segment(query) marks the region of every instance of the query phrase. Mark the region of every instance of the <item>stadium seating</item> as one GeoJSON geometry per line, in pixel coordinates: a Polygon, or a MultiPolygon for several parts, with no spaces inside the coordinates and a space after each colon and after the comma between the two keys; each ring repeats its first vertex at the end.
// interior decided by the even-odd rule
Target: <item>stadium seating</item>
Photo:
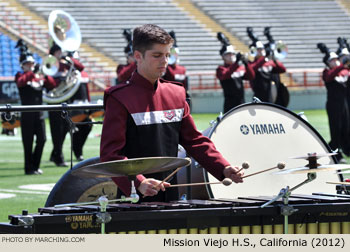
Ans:
{"type": "Polygon", "coordinates": [[[275,40],[283,40],[288,46],[289,53],[285,61],[286,67],[290,69],[295,68],[323,68],[322,55],[315,45],[319,42],[326,43],[331,50],[337,50],[337,36],[349,38],[349,32],[350,20],[348,15],[342,7],[336,1],[294,0],[296,1],[276,0],[242,0],[238,1],[224,0],[219,1],[211,0],[192,0],[196,5],[226,28],[233,34],[249,45],[251,42],[246,32],[246,27],[251,26],[262,41],[265,43],[266,39],[263,33],[264,26],[271,26],[271,33],[275,40]]]}
{"type": "Polygon", "coordinates": [[[178,8],[169,0],[141,1],[133,0],[113,1],[103,0],[99,1],[85,0],[66,1],[60,0],[55,1],[31,0],[22,0],[20,1],[34,11],[39,13],[46,18],[52,9],[60,9],[68,12],[76,19],[81,29],[84,42],[86,42],[121,63],[125,62],[123,50],[126,45],[126,42],[122,34],[123,29],[129,28],[133,29],[137,26],[147,23],[154,23],[159,25],[168,31],[175,30],[178,42],[181,53],[181,64],[185,65],[189,71],[198,71],[209,70],[213,71],[221,61],[219,54],[220,45],[214,34],[202,28],[200,24],[178,8]]]}
{"type": "MultiPolygon", "coordinates": [[[[132,28],[145,23],[156,23],[169,31],[175,30],[181,54],[181,64],[185,65],[190,72],[205,71],[213,72],[221,61],[219,54],[220,44],[216,38],[216,34],[206,28],[189,13],[180,8],[171,0],[154,0],[150,1],[132,0],[98,0],[17,0],[25,6],[46,19],[51,11],[57,9],[65,10],[76,19],[81,29],[84,42],[120,63],[125,63],[123,51],[126,42],[122,35],[123,29],[132,28]]],[[[324,67],[322,60],[323,56],[316,47],[316,43],[324,42],[333,50],[337,49],[336,39],[340,36],[349,38],[347,28],[350,24],[350,19],[344,8],[337,1],[331,0],[297,0],[293,1],[281,0],[242,0],[238,1],[226,0],[190,0],[197,8],[210,17],[248,46],[251,42],[246,33],[246,27],[251,26],[260,39],[265,43],[266,39],[262,33],[264,27],[270,26],[273,37],[277,40],[283,40],[288,46],[289,53],[284,62],[288,70],[299,69],[319,69],[324,67]]],[[[47,34],[39,33],[35,35],[43,41],[47,42],[47,34]]],[[[297,78],[293,80],[302,81],[303,77],[301,72],[297,78]]],[[[19,20],[13,20],[14,23],[25,21],[24,17],[19,20]]],[[[314,73],[315,79],[319,78],[318,73],[314,73]]],[[[209,75],[202,78],[212,79],[209,75]]],[[[27,20],[31,22],[35,25],[35,20],[27,20]]],[[[39,31],[42,24],[37,24],[39,31]]]]}
{"type": "MultiPolygon", "coordinates": [[[[19,52],[17,48],[15,48],[17,41],[11,40],[7,35],[0,33],[0,76],[14,76],[17,72],[21,70],[19,62],[19,52]]],[[[41,58],[38,54],[34,53],[34,57],[36,61],[36,62],[41,63],[41,58]]]]}

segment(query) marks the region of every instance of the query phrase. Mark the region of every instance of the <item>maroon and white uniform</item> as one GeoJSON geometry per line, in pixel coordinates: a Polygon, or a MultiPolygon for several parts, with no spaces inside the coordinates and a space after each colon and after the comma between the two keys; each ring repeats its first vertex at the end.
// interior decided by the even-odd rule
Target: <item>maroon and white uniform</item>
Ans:
{"type": "Polygon", "coordinates": [[[49,90],[50,90],[56,87],[55,80],[50,76],[45,76],[45,77],[38,75],[31,71],[26,72],[18,72],[15,77],[15,79],[19,92],[21,99],[21,105],[42,105],[42,88],[44,87],[49,90]]]}
{"type": "Polygon", "coordinates": [[[216,71],[216,76],[220,81],[223,90],[224,96],[224,113],[228,112],[232,108],[244,103],[245,102],[244,91],[244,85],[243,80],[252,80],[255,78],[255,74],[250,64],[242,65],[236,63],[231,64],[219,65],[216,71]]]}
{"type": "MultiPolygon", "coordinates": [[[[331,139],[329,145],[333,151],[334,150],[339,149],[338,154],[340,151],[348,155],[350,154],[349,129],[350,124],[349,111],[349,106],[348,102],[349,98],[348,88],[349,74],[349,69],[345,68],[343,64],[340,65],[331,69],[327,68],[323,70],[323,78],[325,85],[327,89],[327,97],[326,108],[328,116],[331,139]]],[[[341,159],[342,157],[340,153],[337,158],[341,159]]]]}
{"type": "MultiPolygon", "coordinates": [[[[54,162],[59,166],[64,163],[64,157],[62,149],[66,134],[69,132],[69,126],[64,120],[61,115],[61,112],[57,111],[49,111],[49,117],[53,149],[51,153],[50,160],[54,162]]],[[[62,81],[66,79],[67,72],[70,68],[70,65],[63,63],[60,60],[59,66],[59,70],[53,77],[55,80],[58,86],[62,81]]],[[[78,60],[70,57],[74,65],[74,69],[75,69],[81,72],[84,68],[84,65],[78,60]]],[[[70,102],[69,101],[64,102],[70,102]]]]}
{"type": "MultiPolygon", "coordinates": [[[[57,85],[59,85],[63,78],[64,80],[66,75],[66,74],[69,69],[70,69],[70,65],[69,64],[65,64],[61,62],[59,64],[59,69],[57,73],[53,77],[55,80],[57,85]]],[[[79,60],[72,58],[70,58],[72,61],[74,65],[74,68],[79,71],[83,71],[84,67],[84,66],[79,60]]]]}
{"type": "Polygon", "coordinates": [[[118,84],[121,83],[125,82],[131,77],[132,73],[136,70],[137,66],[136,62],[134,62],[129,64],[123,65],[122,64],[118,65],[118,66],[116,71],[117,75],[118,84]]]}
{"type": "MultiPolygon", "coordinates": [[[[46,139],[45,121],[44,120],[42,111],[38,112],[21,112],[21,129],[22,141],[24,149],[24,166],[26,174],[32,174],[39,169],[44,146],[46,139]]],[[[20,95],[22,105],[42,105],[42,88],[44,87],[49,90],[54,88],[56,84],[54,80],[51,76],[47,76],[43,77],[32,72],[31,70],[27,72],[18,72],[15,77],[15,79],[20,95]]]]}
{"type": "Polygon", "coordinates": [[[188,90],[188,85],[186,75],[186,68],[183,66],[177,64],[173,64],[167,66],[166,72],[162,78],[165,80],[179,82],[183,84],[186,90],[188,90]]]}
{"type": "Polygon", "coordinates": [[[286,69],[282,63],[276,60],[268,60],[267,62],[265,57],[260,57],[251,63],[252,67],[255,72],[255,79],[250,82],[252,88],[254,93],[254,96],[258,98],[264,102],[272,102],[271,88],[272,82],[276,78],[275,74],[278,74],[286,72],[286,69]]]}
{"type": "MultiPolygon", "coordinates": [[[[223,170],[229,164],[216,149],[210,139],[204,136],[198,131],[190,114],[189,107],[185,98],[185,89],[181,86],[159,78],[155,86],[135,71],[130,80],[125,83],[112,87],[105,91],[104,101],[105,107],[105,115],[101,139],[100,158],[102,162],[132,158],[147,157],[168,156],[177,157],[178,151],[178,144],[182,145],[190,156],[194,158],[215,177],[220,180],[224,179],[223,170]]],[[[112,178],[126,195],[130,195],[130,181],[125,177],[112,178]]],[[[146,178],[142,175],[138,175],[135,184],[137,188],[141,181],[146,178]]],[[[156,174],[148,174],[149,178],[161,179],[163,177],[156,174]]]]}

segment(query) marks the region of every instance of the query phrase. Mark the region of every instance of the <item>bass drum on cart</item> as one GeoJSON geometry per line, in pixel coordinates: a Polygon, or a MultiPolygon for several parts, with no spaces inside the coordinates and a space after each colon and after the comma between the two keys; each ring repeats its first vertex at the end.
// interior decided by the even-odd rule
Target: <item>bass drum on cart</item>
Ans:
{"type": "Polygon", "coordinates": [[[50,207],[59,204],[71,203],[96,201],[101,196],[106,195],[110,201],[111,200],[116,198],[117,191],[117,187],[115,183],[109,178],[84,178],[76,176],[71,174],[72,170],[88,165],[99,163],[100,161],[99,157],[95,157],[82,161],[75,165],[72,169],[67,171],[60,179],[55,185],[50,193],[46,202],[45,207],[50,207]]]}
{"type": "MultiPolygon", "coordinates": [[[[239,166],[246,160],[251,167],[245,171],[245,175],[276,166],[280,162],[286,162],[286,169],[301,167],[307,165],[307,160],[289,158],[297,156],[304,156],[310,153],[327,153],[331,151],[328,145],[315,129],[305,120],[298,115],[282,107],[268,103],[250,103],[236,107],[227,113],[203,133],[213,141],[216,147],[231,164],[239,166]]],[[[244,183],[234,184],[227,186],[220,185],[198,186],[192,187],[192,199],[223,198],[231,199],[244,196],[277,195],[281,189],[287,186],[293,187],[308,178],[306,174],[295,174],[277,175],[270,171],[244,179],[244,183]]],[[[315,192],[336,193],[334,185],[326,184],[326,181],[343,181],[342,177],[332,172],[318,172],[315,180],[297,189],[292,193],[310,194],[315,192]]],[[[207,173],[198,163],[194,161],[191,168],[191,176],[192,182],[216,182],[216,178],[207,173]]],[[[320,158],[317,163],[324,164],[334,164],[338,162],[333,156],[320,158]]],[[[179,183],[186,182],[186,171],[181,171],[178,177],[179,183]]]]}

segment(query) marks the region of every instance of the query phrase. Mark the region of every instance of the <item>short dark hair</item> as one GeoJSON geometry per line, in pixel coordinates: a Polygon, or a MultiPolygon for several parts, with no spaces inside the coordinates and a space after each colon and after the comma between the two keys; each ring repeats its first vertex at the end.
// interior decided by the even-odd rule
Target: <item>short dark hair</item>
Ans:
{"type": "Polygon", "coordinates": [[[147,50],[151,49],[154,44],[170,44],[174,43],[174,41],[172,37],[165,30],[158,26],[153,24],[146,24],[141,26],[134,29],[133,34],[133,51],[137,50],[144,54],[146,50],[147,50]]]}

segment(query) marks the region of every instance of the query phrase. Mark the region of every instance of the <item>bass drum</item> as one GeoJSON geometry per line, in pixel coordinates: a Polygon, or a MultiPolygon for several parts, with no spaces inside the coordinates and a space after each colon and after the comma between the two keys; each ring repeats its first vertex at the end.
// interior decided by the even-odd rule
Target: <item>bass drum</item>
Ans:
{"type": "MultiPolygon", "coordinates": [[[[250,103],[236,107],[227,113],[212,126],[202,133],[207,136],[213,141],[216,147],[231,164],[240,166],[246,160],[251,167],[245,171],[245,175],[276,166],[280,162],[286,162],[286,169],[306,166],[307,160],[289,158],[297,156],[304,156],[310,153],[327,153],[331,151],[328,145],[315,129],[306,121],[296,114],[280,106],[268,103],[250,103]]],[[[292,174],[278,175],[271,171],[245,178],[243,183],[235,184],[228,186],[219,185],[197,186],[193,187],[192,194],[192,199],[224,198],[231,199],[246,196],[268,196],[277,195],[281,189],[287,186],[293,187],[307,179],[307,174],[292,174]]],[[[334,185],[326,184],[326,181],[340,181],[344,179],[333,172],[318,172],[315,180],[297,189],[292,193],[311,194],[315,192],[336,193],[334,185]]],[[[216,178],[209,174],[195,161],[192,164],[192,182],[217,182],[216,178]]],[[[322,157],[317,161],[321,164],[334,164],[338,161],[333,157],[322,157]]],[[[179,183],[185,182],[185,177],[180,175],[179,183]]]]}
{"type": "Polygon", "coordinates": [[[109,178],[82,178],[71,174],[72,170],[79,168],[87,165],[99,163],[100,161],[99,157],[95,157],[83,161],[78,163],[72,169],[67,171],[60,179],[55,185],[50,193],[46,202],[45,207],[50,207],[59,204],[71,203],[96,201],[101,196],[106,195],[109,200],[116,199],[117,191],[117,187],[115,183],[109,178]]]}

